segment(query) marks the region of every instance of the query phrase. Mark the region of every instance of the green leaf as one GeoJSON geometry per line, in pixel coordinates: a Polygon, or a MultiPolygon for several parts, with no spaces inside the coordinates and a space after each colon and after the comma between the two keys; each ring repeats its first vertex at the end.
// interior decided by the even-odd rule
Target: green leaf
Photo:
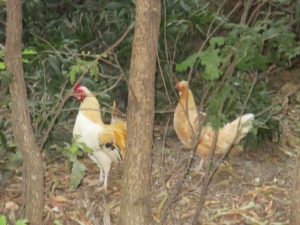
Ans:
{"type": "Polygon", "coordinates": [[[70,182],[70,189],[75,190],[81,182],[83,178],[85,175],[86,167],[76,159],[74,159],[71,173],[70,182]]]}
{"type": "Polygon", "coordinates": [[[210,125],[213,129],[214,130],[216,130],[222,127],[223,124],[222,123],[221,117],[218,115],[211,115],[210,117],[209,115],[208,121],[210,125]]]}
{"type": "Polygon", "coordinates": [[[37,53],[34,49],[28,48],[29,49],[25,49],[23,52],[23,55],[37,55],[37,53]]]}
{"type": "Polygon", "coordinates": [[[5,70],[6,68],[6,66],[4,62],[0,62],[0,70],[5,70]]]}
{"type": "Polygon", "coordinates": [[[24,64],[30,63],[29,62],[29,60],[23,58],[22,61],[24,64]]]}
{"type": "Polygon", "coordinates": [[[79,59],[76,62],[76,64],[71,66],[70,69],[71,70],[67,73],[67,77],[69,77],[70,81],[73,84],[75,82],[77,75],[81,73],[85,73],[90,72],[91,76],[93,76],[95,80],[96,78],[97,80],[99,72],[97,64],[95,61],[86,61],[79,59]]]}
{"type": "Polygon", "coordinates": [[[75,157],[75,159],[78,155],[82,155],[82,151],[84,153],[92,153],[93,150],[87,146],[84,142],[79,142],[80,136],[77,136],[73,138],[72,145],[65,148],[65,150],[68,156],[72,159],[75,157]]]}
{"type": "Polygon", "coordinates": [[[97,64],[93,63],[91,66],[90,71],[91,76],[94,77],[95,80],[99,79],[98,78],[99,70],[97,64]]]}
{"type": "Polygon", "coordinates": [[[108,52],[105,52],[100,55],[102,58],[108,58],[110,56],[106,53],[108,52]]]}
{"type": "Polygon", "coordinates": [[[223,46],[225,43],[225,38],[223,37],[214,37],[216,38],[211,38],[209,42],[211,47],[214,48],[218,47],[219,46],[223,46]]]}
{"type": "Polygon", "coordinates": [[[80,143],[81,146],[84,153],[88,153],[88,154],[93,152],[94,151],[90,148],[84,143],[80,143]]]}
{"type": "Polygon", "coordinates": [[[176,71],[179,72],[183,72],[187,70],[188,68],[192,68],[195,64],[197,60],[199,57],[200,53],[196,52],[198,53],[195,53],[191,55],[183,61],[180,63],[176,65],[176,71]]]}
{"type": "Polygon", "coordinates": [[[251,62],[250,65],[251,65],[253,69],[261,71],[266,70],[268,67],[268,63],[270,63],[270,61],[269,57],[261,55],[257,55],[253,57],[251,62]]]}
{"type": "Polygon", "coordinates": [[[219,68],[223,60],[219,55],[218,56],[219,51],[218,49],[214,49],[210,48],[200,54],[200,60],[202,65],[206,67],[205,68],[203,75],[205,79],[209,80],[213,80],[218,78],[222,75],[222,71],[219,68]]]}
{"type": "Polygon", "coordinates": [[[28,224],[28,220],[24,219],[22,220],[18,220],[16,221],[16,225],[27,225],[28,224]]]}
{"type": "Polygon", "coordinates": [[[79,150],[77,145],[78,144],[74,143],[68,148],[68,153],[72,156],[77,156],[79,150]]]}
{"type": "Polygon", "coordinates": [[[63,225],[60,221],[56,220],[53,221],[55,225],[63,225]]]}
{"type": "Polygon", "coordinates": [[[253,52],[249,52],[249,53],[246,57],[242,58],[241,59],[237,64],[237,69],[241,70],[242,71],[258,70],[261,71],[265,70],[268,68],[268,64],[270,61],[269,57],[258,54],[253,52]]]}
{"type": "Polygon", "coordinates": [[[71,66],[69,73],[67,73],[67,77],[69,77],[71,84],[75,84],[74,83],[76,79],[76,75],[80,72],[80,66],[76,65],[72,65],[74,66],[71,66]]]}
{"type": "Polygon", "coordinates": [[[8,148],[7,138],[6,137],[3,131],[1,129],[0,132],[0,145],[3,149],[7,150],[8,148]]]}
{"type": "Polygon", "coordinates": [[[1,215],[0,216],[0,225],[7,225],[6,219],[5,216],[1,215]]]}
{"type": "Polygon", "coordinates": [[[300,55],[300,46],[299,46],[295,48],[294,48],[289,52],[287,54],[289,60],[292,59],[297,56],[300,55]]]}

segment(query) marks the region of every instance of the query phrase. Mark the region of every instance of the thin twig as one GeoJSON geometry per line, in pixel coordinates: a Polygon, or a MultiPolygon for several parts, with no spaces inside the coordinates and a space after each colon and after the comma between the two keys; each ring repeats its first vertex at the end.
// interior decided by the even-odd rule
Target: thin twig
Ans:
{"type": "MultiPolygon", "coordinates": [[[[194,132],[191,151],[191,157],[190,157],[185,170],[183,174],[177,181],[167,201],[163,210],[161,219],[159,223],[160,225],[164,224],[168,214],[168,211],[171,207],[173,203],[176,199],[178,192],[181,187],[186,176],[189,173],[190,167],[193,161],[196,151],[198,145],[201,141],[201,131],[203,126],[203,122],[205,123],[206,121],[202,121],[202,123],[199,123],[196,131],[196,133],[194,129],[190,129],[194,132]]],[[[234,63],[234,60],[228,68],[225,74],[222,79],[222,83],[224,83],[226,79],[227,78],[233,74],[235,62],[234,63]]],[[[199,50],[200,52],[212,36],[221,26],[224,23],[219,23],[216,27],[211,33],[207,35],[207,38],[202,45],[199,50]]],[[[240,7],[241,3],[239,2],[234,8],[227,16],[226,19],[228,18],[240,7]]],[[[193,72],[193,68],[191,68],[189,72],[188,78],[188,82],[190,80],[192,72],[193,72]]],[[[206,188],[208,187],[210,179],[209,176],[206,176],[206,180],[205,182],[207,183],[206,188]]],[[[188,117],[187,107],[183,107],[181,108],[185,109],[185,113],[188,117]]],[[[214,150],[213,149],[210,154],[212,159],[214,154],[214,150]]],[[[214,96],[219,90],[220,89],[215,89],[213,93],[214,93],[214,96]]],[[[193,128],[192,124],[191,124],[189,119],[188,118],[189,124],[189,126],[193,128]]],[[[204,102],[202,99],[201,103],[203,104],[204,102]]],[[[198,115],[199,119],[199,112],[197,110],[198,115]]],[[[217,140],[213,140],[214,143],[217,140]]],[[[203,192],[206,192],[204,188],[203,192]]],[[[209,161],[212,162],[212,160],[209,161]]]]}
{"type": "Polygon", "coordinates": [[[241,19],[240,24],[245,25],[249,14],[250,9],[252,5],[252,0],[246,0],[245,4],[244,5],[244,11],[241,17],[241,19]]]}
{"type": "Polygon", "coordinates": [[[198,204],[193,220],[192,225],[197,225],[198,223],[198,219],[200,215],[201,211],[205,201],[205,197],[208,190],[209,185],[212,178],[212,176],[210,176],[210,171],[213,164],[213,161],[216,148],[217,144],[218,136],[218,131],[216,131],[213,136],[212,143],[210,150],[208,161],[210,163],[207,165],[204,177],[203,185],[201,191],[200,198],[198,204]]]}
{"type": "MultiPolygon", "coordinates": [[[[60,101],[56,101],[58,102],[55,104],[56,105],[52,107],[52,110],[47,113],[44,117],[40,125],[41,126],[47,121],[50,116],[50,115],[54,114],[54,113],[57,109],[59,107],[60,101]]],[[[62,89],[60,93],[59,92],[59,97],[58,97],[59,99],[63,98],[63,95],[66,88],[66,84],[67,85],[69,81],[66,79],[62,87],[62,89]]],[[[40,130],[38,128],[38,124],[35,124],[36,130],[40,130]]]]}
{"type": "Polygon", "coordinates": [[[119,39],[112,45],[105,50],[102,54],[106,54],[112,52],[112,50],[114,50],[121,42],[122,44],[122,42],[129,33],[129,32],[133,30],[135,24],[134,22],[130,24],[130,25],[119,39]]]}
{"type": "Polygon", "coordinates": [[[171,99],[167,88],[165,79],[163,75],[163,71],[162,71],[159,55],[157,50],[157,59],[159,71],[160,75],[162,79],[165,91],[168,98],[169,104],[172,105],[171,99]]]}
{"type": "MultiPolygon", "coordinates": [[[[212,19],[212,20],[207,31],[206,37],[207,36],[209,36],[207,35],[211,33],[210,32],[214,24],[218,17],[216,16],[212,19]]],[[[221,4],[217,11],[216,15],[218,15],[219,15],[221,11],[227,2],[227,0],[224,0],[221,4]]]]}
{"type": "Polygon", "coordinates": [[[163,33],[164,47],[167,63],[169,66],[170,71],[172,71],[172,65],[170,63],[170,59],[168,51],[168,47],[167,34],[167,17],[166,15],[167,13],[166,0],[163,0],[163,5],[164,11],[163,18],[164,20],[163,33]]]}
{"type": "Polygon", "coordinates": [[[40,145],[40,150],[44,150],[43,149],[48,139],[49,135],[53,128],[55,124],[56,120],[58,116],[61,112],[64,106],[67,101],[71,96],[71,92],[69,91],[63,98],[62,100],[55,111],[55,113],[53,117],[43,138],[40,145]]]}
{"type": "Polygon", "coordinates": [[[101,95],[107,92],[109,92],[109,91],[114,89],[122,79],[122,76],[119,76],[115,82],[107,88],[104,90],[100,92],[99,93],[95,92],[95,96],[101,95]]]}
{"type": "Polygon", "coordinates": [[[254,25],[256,21],[256,19],[260,12],[260,9],[269,1],[267,0],[263,1],[258,3],[258,4],[249,17],[247,24],[249,27],[250,25],[250,24],[254,25]]]}
{"type": "MultiPolygon", "coordinates": [[[[202,187],[200,197],[193,220],[192,225],[197,225],[199,220],[199,217],[203,207],[205,200],[206,192],[207,194],[209,184],[216,172],[219,168],[221,164],[226,158],[231,150],[238,137],[238,135],[240,128],[240,126],[241,118],[238,123],[238,128],[236,132],[235,136],[231,143],[228,147],[223,155],[220,160],[219,160],[211,171],[211,173],[210,174],[210,170],[213,160],[213,155],[215,150],[212,150],[211,150],[210,154],[210,158],[209,163],[210,161],[210,166],[206,169],[203,186],[202,187]]],[[[256,79],[255,79],[252,84],[242,108],[240,114],[240,118],[243,113],[253,91],[254,87],[256,83],[256,79]]],[[[216,141],[215,139],[217,139],[215,133],[214,134],[213,141],[213,145],[216,141]]],[[[216,146],[211,146],[211,148],[215,149],[216,146]]]]}
{"type": "MultiPolygon", "coordinates": [[[[164,47],[167,63],[169,67],[169,80],[171,84],[172,82],[172,76],[174,80],[178,80],[177,79],[173,71],[173,66],[175,61],[176,51],[176,47],[179,35],[178,33],[175,39],[173,55],[171,62],[170,60],[170,56],[168,50],[167,32],[167,15],[166,17],[167,11],[166,4],[166,0],[163,0],[164,16],[164,26],[163,33],[164,47]]],[[[175,90],[173,85],[171,85],[171,86],[173,93],[176,93],[176,90],[175,90]]]]}
{"type": "Polygon", "coordinates": [[[163,146],[161,158],[161,163],[162,167],[164,166],[165,156],[165,150],[166,138],[169,125],[171,118],[172,117],[169,117],[165,126],[163,140],[163,146]]]}
{"type": "MultiPolygon", "coordinates": [[[[49,135],[53,128],[55,124],[57,118],[60,113],[61,113],[64,106],[67,101],[71,96],[71,91],[68,91],[67,93],[60,102],[59,105],[57,102],[57,109],[55,109],[55,113],[41,142],[40,146],[40,150],[42,150],[44,147],[48,139],[49,135]]],[[[106,55],[105,54],[110,52],[119,45],[122,41],[132,29],[134,25],[135,24],[131,24],[122,36],[111,46],[107,49],[101,54],[99,55],[91,66],[92,66],[99,61],[102,57],[102,55],[106,55]]],[[[89,70],[91,68],[86,68],[86,69],[83,73],[78,79],[76,83],[74,84],[72,89],[71,90],[80,82],[89,70]]]]}
{"type": "MultiPolygon", "coordinates": [[[[206,123],[206,120],[202,121],[199,122],[195,132],[190,120],[188,119],[189,125],[191,129],[193,137],[191,147],[191,154],[189,158],[189,160],[182,175],[177,181],[171,192],[171,194],[168,199],[162,211],[162,216],[160,220],[159,225],[165,224],[164,223],[168,214],[168,210],[170,209],[172,205],[175,201],[178,195],[178,191],[179,191],[183,183],[185,178],[189,172],[197,149],[197,147],[201,140],[201,138],[200,138],[203,125],[206,123]]],[[[189,118],[187,104],[185,107],[181,105],[184,111],[185,115],[189,118]]],[[[200,118],[199,113],[197,110],[198,118],[200,118]]],[[[182,104],[179,100],[178,104],[182,104]]]]}
{"type": "Polygon", "coordinates": [[[118,58],[116,54],[114,54],[115,58],[115,60],[117,63],[118,69],[121,71],[122,75],[126,82],[128,87],[133,95],[134,98],[136,102],[138,101],[137,97],[134,91],[134,90],[129,82],[128,78],[126,77],[122,67],[121,66],[118,60],[118,58]]]}
{"type": "Polygon", "coordinates": [[[162,215],[160,221],[159,220],[159,225],[163,225],[164,224],[168,214],[168,210],[170,209],[172,205],[175,201],[178,195],[178,192],[182,185],[185,178],[189,172],[190,167],[193,161],[194,157],[200,138],[201,131],[199,132],[197,132],[193,139],[193,145],[191,151],[191,157],[190,157],[185,170],[181,177],[178,179],[165,205],[165,206],[162,211],[162,215]]]}
{"type": "Polygon", "coordinates": [[[240,0],[235,6],[228,14],[222,22],[219,23],[211,33],[207,34],[207,36],[205,40],[202,44],[198,51],[198,52],[202,51],[205,46],[207,43],[211,38],[219,29],[225,22],[225,19],[227,20],[241,5],[241,4],[240,0]]]}

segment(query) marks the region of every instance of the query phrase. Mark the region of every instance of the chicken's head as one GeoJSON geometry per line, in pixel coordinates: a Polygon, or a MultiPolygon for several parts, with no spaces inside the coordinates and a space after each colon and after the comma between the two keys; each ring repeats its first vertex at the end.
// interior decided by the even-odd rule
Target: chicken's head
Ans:
{"type": "Polygon", "coordinates": [[[76,99],[77,100],[81,102],[85,99],[88,93],[87,93],[88,91],[86,87],[82,86],[79,84],[78,84],[74,87],[73,91],[73,95],[76,99]]]}
{"type": "Polygon", "coordinates": [[[182,94],[187,92],[189,88],[188,82],[183,80],[184,81],[177,81],[176,84],[176,89],[178,90],[179,94],[179,95],[183,95],[182,94]]]}

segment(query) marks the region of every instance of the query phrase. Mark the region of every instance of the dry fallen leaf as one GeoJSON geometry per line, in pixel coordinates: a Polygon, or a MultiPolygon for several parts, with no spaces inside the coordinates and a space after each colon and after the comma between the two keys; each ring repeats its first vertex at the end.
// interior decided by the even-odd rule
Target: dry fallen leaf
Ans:
{"type": "Polygon", "coordinates": [[[5,204],[5,209],[9,211],[16,211],[19,207],[17,204],[11,201],[7,202],[5,204]]]}
{"type": "Polygon", "coordinates": [[[49,199],[49,201],[53,207],[53,208],[56,207],[62,207],[66,206],[70,201],[65,197],[60,195],[58,196],[54,196],[49,199]]]}

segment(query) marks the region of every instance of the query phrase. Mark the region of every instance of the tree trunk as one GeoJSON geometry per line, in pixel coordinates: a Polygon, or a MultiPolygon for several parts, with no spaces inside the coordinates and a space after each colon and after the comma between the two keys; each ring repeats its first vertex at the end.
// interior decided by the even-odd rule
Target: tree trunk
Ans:
{"type": "Polygon", "coordinates": [[[136,21],[131,62],[129,85],[128,113],[127,126],[128,130],[127,135],[126,153],[122,189],[121,210],[119,220],[119,225],[143,225],[150,224],[151,215],[150,214],[150,184],[151,162],[151,152],[153,140],[154,106],[154,86],[156,66],[156,56],[160,23],[160,10],[161,6],[160,0],[136,0],[136,21]]]}
{"type": "Polygon", "coordinates": [[[291,194],[291,207],[290,224],[293,225],[299,225],[300,223],[300,154],[298,154],[295,165],[293,179],[293,186],[291,194]]]}
{"type": "Polygon", "coordinates": [[[16,143],[22,154],[23,164],[23,197],[25,208],[25,218],[28,219],[31,225],[39,225],[43,224],[43,204],[44,182],[43,164],[40,152],[33,134],[27,100],[26,88],[23,74],[22,55],[22,5],[21,0],[7,0],[7,15],[6,38],[6,52],[5,57],[8,73],[13,77],[9,87],[12,101],[12,122],[14,137],[16,143]]]}

